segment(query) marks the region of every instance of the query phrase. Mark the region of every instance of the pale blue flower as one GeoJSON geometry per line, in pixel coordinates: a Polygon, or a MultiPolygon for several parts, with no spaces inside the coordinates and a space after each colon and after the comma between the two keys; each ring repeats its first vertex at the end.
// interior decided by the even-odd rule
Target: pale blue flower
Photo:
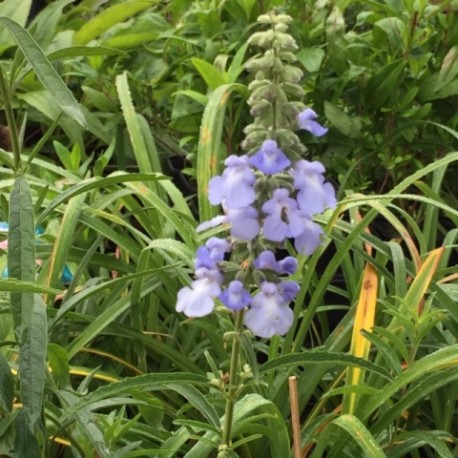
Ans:
{"type": "Polygon", "coordinates": [[[277,269],[277,262],[275,258],[275,256],[273,252],[268,250],[264,250],[266,251],[261,252],[259,256],[254,260],[253,264],[256,269],[264,269],[276,271],[277,269]]]}
{"type": "Polygon", "coordinates": [[[294,241],[294,245],[296,250],[300,253],[304,255],[311,255],[321,244],[323,232],[322,228],[317,224],[313,222],[310,218],[303,214],[302,224],[303,223],[303,232],[295,236],[294,241]]]}
{"type": "Polygon", "coordinates": [[[263,212],[269,215],[264,219],[263,229],[263,233],[266,239],[277,242],[282,242],[286,238],[294,236],[299,231],[291,225],[291,218],[298,209],[297,201],[289,197],[289,191],[284,188],[274,190],[272,198],[264,203],[262,207],[263,212]]]}
{"type": "Polygon", "coordinates": [[[265,250],[255,259],[253,263],[256,268],[259,269],[274,270],[278,275],[287,274],[292,274],[296,272],[297,266],[297,261],[294,257],[288,256],[280,261],[276,261],[274,253],[268,250],[265,250]]]}
{"type": "Polygon", "coordinates": [[[288,306],[283,295],[279,292],[276,284],[268,282],[264,282],[261,286],[261,290],[254,296],[249,310],[245,313],[244,320],[245,325],[252,331],[254,335],[265,338],[269,338],[275,335],[283,335],[287,333],[293,322],[294,316],[293,312],[288,306]]]}
{"type": "Polygon", "coordinates": [[[298,114],[297,118],[299,129],[306,130],[313,134],[314,136],[319,137],[325,135],[329,130],[321,125],[317,122],[313,120],[317,118],[316,112],[310,108],[307,108],[298,114]]]}
{"type": "Polygon", "coordinates": [[[279,150],[276,140],[264,140],[261,147],[249,160],[252,165],[265,174],[270,175],[282,172],[284,170],[291,165],[290,161],[280,148],[279,150]]]}
{"type": "Polygon", "coordinates": [[[228,308],[234,311],[240,310],[248,306],[251,302],[251,297],[248,291],[243,287],[243,283],[237,280],[234,280],[229,284],[227,289],[222,292],[217,298],[228,308]]]}
{"type": "Polygon", "coordinates": [[[248,207],[233,209],[229,209],[227,213],[228,219],[231,224],[231,235],[239,240],[249,241],[253,240],[259,233],[260,228],[258,219],[258,212],[253,206],[246,206],[248,207]]]}
{"type": "Polygon", "coordinates": [[[214,205],[224,203],[227,208],[240,208],[245,207],[254,202],[256,195],[253,187],[255,180],[255,175],[249,164],[249,160],[247,156],[243,156],[239,157],[231,154],[225,161],[226,168],[221,176],[214,177],[209,181],[208,190],[209,201],[214,205]]]}
{"type": "Polygon", "coordinates": [[[226,239],[222,239],[215,237],[211,237],[204,246],[199,247],[196,252],[195,268],[198,269],[203,267],[209,269],[217,269],[217,263],[223,260],[225,253],[230,251],[230,243],[226,239]]]}
{"type": "Polygon", "coordinates": [[[201,317],[209,314],[213,311],[215,304],[214,300],[221,292],[220,283],[222,279],[221,274],[217,271],[213,271],[206,269],[199,269],[196,272],[197,279],[192,282],[190,287],[183,287],[178,293],[176,308],[177,312],[182,312],[189,317],[201,317]]]}
{"type": "Polygon", "coordinates": [[[298,283],[293,281],[282,281],[277,285],[277,289],[284,299],[285,303],[288,303],[294,299],[297,295],[300,289],[300,287],[298,283]]]}
{"type": "Polygon", "coordinates": [[[333,186],[329,183],[325,183],[323,175],[325,171],[324,165],[317,161],[310,162],[305,160],[301,160],[295,163],[292,173],[294,180],[294,187],[299,190],[297,197],[297,201],[300,209],[311,215],[323,212],[325,208],[333,208],[336,204],[336,198],[333,186]]]}

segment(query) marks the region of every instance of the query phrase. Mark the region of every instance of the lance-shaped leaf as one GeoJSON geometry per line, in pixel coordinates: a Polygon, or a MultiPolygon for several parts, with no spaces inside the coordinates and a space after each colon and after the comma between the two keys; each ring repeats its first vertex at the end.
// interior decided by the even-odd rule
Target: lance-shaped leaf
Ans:
{"type": "MultiPolygon", "coordinates": [[[[45,307],[41,296],[35,295],[31,292],[21,291],[23,292],[11,292],[11,309],[14,321],[16,337],[19,345],[19,366],[21,399],[30,431],[36,432],[41,418],[45,377],[45,369],[47,338],[47,324],[45,307]]],[[[10,277],[22,281],[31,282],[35,281],[35,239],[33,209],[33,204],[29,186],[25,178],[21,176],[15,180],[10,199],[8,266],[10,277]]]]}
{"type": "Polygon", "coordinates": [[[35,71],[38,78],[46,89],[51,92],[62,110],[71,118],[83,127],[86,127],[86,121],[83,113],[77,101],[72,94],[54,68],[46,57],[43,51],[28,31],[9,18],[5,17],[0,17],[0,24],[7,28],[28,61],[35,71]]]}

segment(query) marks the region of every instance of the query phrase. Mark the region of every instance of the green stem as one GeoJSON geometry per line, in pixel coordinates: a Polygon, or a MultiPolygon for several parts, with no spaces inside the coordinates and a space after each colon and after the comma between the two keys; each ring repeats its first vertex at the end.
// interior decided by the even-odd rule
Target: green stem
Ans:
{"type": "Polygon", "coordinates": [[[243,322],[244,310],[237,311],[235,326],[236,335],[234,336],[231,357],[229,379],[229,384],[226,401],[225,416],[222,434],[222,442],[229,450],[231,446],[231,438],[234,409],[237,395],[238,388],[237,384],[239,375],[238,372],[240,349],[241,339],[240,339],[243,328],[243,322]]]}
{"type": "Polygon", "coordinates": [[[20,149],[16,122],[10,99],[10,95],[6,84],[4,72],[2,67],[0,67],[0,93],[3,100],[4,107],[8,126],[9,130],[14,159],[14,167],[15,171],[19,171],[21,162],[20,157],[20,149]]]}

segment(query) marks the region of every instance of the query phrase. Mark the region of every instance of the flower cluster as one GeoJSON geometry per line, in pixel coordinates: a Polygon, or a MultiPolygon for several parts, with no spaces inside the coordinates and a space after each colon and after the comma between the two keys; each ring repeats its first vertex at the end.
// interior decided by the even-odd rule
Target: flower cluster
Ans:
{"type": "Polygon", "coordinates": [[[241,147],[247,152],[241,156],[231,155],[226,159],[224,173],[211,179],[208,186],[208,197],[211,204],[221,205],[224,214],[198,225],[198,232],[227,223],[231,235],[226,239],[213,237],[197,250],[195,262],[195,281],[178,292],[177,310],[190,317],[201,317],[212,312],[217,301],[231,311],[244,311],[244,324],[257,336],[266,338],[287,333],[293,323],[294,315],[289,303],[296,298],[300,288],[297,282],[287,279],[297,270],[297,260],[290,256],[278,260],[276,256],[279,250],[285,248],[286,240],[291,240],[297,252],[303,255],[310,255],[321,245],[323,230],[312,217],[336,205],[335,189],[324,178],[325,167],[319,162],[303,159],[304,148],[295,130],[305,130],[317,137],[325,135],[328,130],[316,121],[317,113],[300,102],[287,99],[292,94],[304,94],[303,89],[297,84],[303,73],[290,63],[296,61],[293,52],[297,47],[293,38],[285,33],[290,18],[283,15],[263,15],[258,21],[271,24],[272,30],[253,34],[250,43],[267,49],[262,56],[253,58],[247,65],[247,70],[255,72],[255,80],[250,85],[251,96],[248,101],[255,121],[245,128],[246,137],[241,147]]]}
{"type": "Polygon", "coordinates": [[[221,205],[225,214],[200,225],[198,231],[226,223],[230,225],[230,240],[213,237],[197,250],[195,264],[195,278],[190,287],[182,288],[178,295],[177,310],[191,317],[200,317],[211,313],[217,299],[230,310],[237,311],[249,307],[245,314],[244,323],[256,336],[267,337],[286,334],[293,321],[293,313],[288,305],[297,295],[300,286],[295,282],[284,280],[279,276],[294,274],[298,265],[296,259],[290,256],[278,261],[272,250],[262,250],[253,260],[249,269],[256,271],[258,280],[258,291],[252,296],[249,291],[252,285],[235,278],[225,282],[224,261],[225,255],[231,251],[232,245],[243,242],[250,243],[252,252],[266,246],[281,247],[287,239],[293,239],[297,252],[309,256],[321,244],[322,228],[312,220],[313,215],[335,206],[336,201],[333,187],[324,180],[324,166],[316,161],[299,160],[293,165],[274,139],[263,142],[259,150],[250,156],[229,156],[225,162],[226,167],[222,175],[211,179],[208,192],[210,202],[215,205],[221,205]],[[269,273],[274,273],[275,280],[269,279],[269,273]]]}

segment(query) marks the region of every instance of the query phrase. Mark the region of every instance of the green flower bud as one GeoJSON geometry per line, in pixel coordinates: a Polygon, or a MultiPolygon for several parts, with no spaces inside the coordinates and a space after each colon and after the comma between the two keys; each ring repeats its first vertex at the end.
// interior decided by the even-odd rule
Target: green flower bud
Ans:
{"type": "Polygon", "coordinates": [[[264,140],[265,140],[269,137],[267,129],[261,129],[263,130],[259,130],[252,132],[246,136],[241,145],[244,151],[249,151],[260,146],[264,140]]]}
{"type": "Polygon", "coordinates": [[[248,40],[249,45],[255,45],[260,47],[265,48],[269,47],[274,40],[276,35],[274,31],[272,30],[268,30],[266,31],[254,33],[248,40]]]}
{"type": "Polygon", "coordinates": [[[277,97],[278,93],[278,88],[275,84],[271,83],[257,88],[252,92],[250,97],[248,100],[249,105],[251,105],[257,101],[261,100],[272,101],[277,97]]]}
{"type": "Polygon", "coordinates": [[[295,98],[302,98],[304,94],[304,92],[303,88],[299,85],[295,83],[287,82],[285,82],[280,84],[280,86],[285,93],[294,97],[295,98]]]}
{"type": "Polygon", "coordinates": [[[259,100],[252,104],[252,109],[251,107],[250,113],[253,117],[257,117],[260,116],[268,110],[272,110],[272,104],[267,101],[263,100],[259,100]]]}
{"type": "Polygon", "coordinates": [[[303,76],[303,72],[298,68],[290,65],[285,65],[282,70],[282,76],[285,81],[293,83],[297,83],[301,80],[303,76]]]}
{"type": "Polygon", "coordinates": [[[277,32],[286,32],[288,29],[288,25],[283,23],[279,23],[274,26],[274,30],[277,32]]]}
{"type": "Polygon", "coordinates": [[[288,129],[277,129],[277,141],[284,147],[293,147],[301,143],[299,138],[298,137],[295,133],[288,129]]]}
{"type": "Polygon", "coordinates": [[[275,35],[274,47],[278,49],[283,49],[289,51],[297,50],[298,48],[296,42],[293,37],[292,37],[288,34],[280,32],[276,32],[275,35]]]}

